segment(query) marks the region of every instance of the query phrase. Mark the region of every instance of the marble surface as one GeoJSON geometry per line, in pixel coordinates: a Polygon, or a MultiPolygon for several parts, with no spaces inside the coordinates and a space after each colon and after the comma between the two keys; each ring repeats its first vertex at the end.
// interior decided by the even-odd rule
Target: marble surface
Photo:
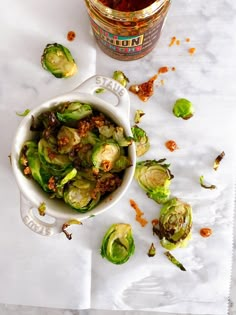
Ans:
{"type": "MultiPolygon", "coordinates": [[[[128,77],[138,81],[141,76],[148,78],[153,75],[153,67],[167,65],[176,67],[176,74],[169,73],[165,78],[165,83],[158,95],[158,101],[165,104],[165,98],[171,94],[170,100],[173,100],[180,95],[187,95],[204,100],[204,103],[222,104],[222,129],[228,121],[224,115],[225,111],[235,115],[236,94],[235,90],[236,50],[236,38],[233,31],[236,26],[236,2],[227,0],[211,1],[198,0],[185,0],[173,1],[161,38],[153,52],[139,61],[123,63],[105,56],[97,47],[90,32],[80,32],[81,22],[88,26],[86,14],[77,10],[76,1],[71,1],[70,6],[62,1],[55,3],[56,13],[53,6],[46,6],[47,1],[43,1],[38,4],[31,0],[26,1],[21,7],[16,0],[10,0],[2,4],[0,16],[2,26],[0,56],[1,81],[0,88],[0,104],[8,104],[13,111],[27,108],[29,104],[38,103],[53,96],[70,90],[78,85],[92,73],[97,73],[109,76],[113,73],[114,69],[122,69],[128,77]],[[43,72],[39,64],[39,59],[44,45],[52,41],[57,41],[69,46],[78,61],[82,75],[68,81],[56,81],[43,72]],[[74,30],[77,35],[76,41],[70,43],[65,39],[68,30],[74,30]],[[169,47],[169,43],[172,36],[176,36],[181,42],[179,46],[169,47]],[[190,46],[195,47],[196,51],[195,56],[190,56],[187,51],[190,46]],[[184,41],[188,36],[191,40],[189,44],[184,41]]],[[[0,315],[24,314],[41,315],[103,315],[113,315],[113,311],[84,310],[80,311],[5,304],[0,304],[0,315]]],[[[229,305],[229,315],[236,315],[236,252],[234,249],[231,294],[229,305]]],[[[115,311],[117,315],[143,315],[149,312],[139,312],[115,311]]],[[[4,135],[4,143],[10,151],[10,146],[7,141],[12,139],[13,129],[8,134],[4,135]]],[[[1,167],[6,165],[5,159],[1,157],[1,167]]],[[[10,122],[14,120],[13,116],[9,115],[10,122]]],[[[1,116],[4,112],[1,106],[1,116]]],[[[135,101],[135,98],[131,97],[131,101],[135,101]]],[[[8,124],[7,119],[4,126],[8,124]]]]}

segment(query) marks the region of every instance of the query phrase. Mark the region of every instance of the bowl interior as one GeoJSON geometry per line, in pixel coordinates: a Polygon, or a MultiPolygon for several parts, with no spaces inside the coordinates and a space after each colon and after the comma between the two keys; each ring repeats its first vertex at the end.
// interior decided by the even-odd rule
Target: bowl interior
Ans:
{"type": "Polygon", "coordinates": [[[18,128],[13,142],[11,155],[13,171],[19,188],[24,197],[31,202],[33,206],[38,208],[42,202],[45,202],[47,215],[60,219],[68,220],[73,219],[83,220],[89,217],[103,212],[119,201],[127,189],[132,180],[134,173],[136,161],[135,146],[133,142],[128,148],[128,155],[132,162],[132,166],[126,169],[123,178],[121,186],[117,188],[114,192],[110,193],[107,197],[100,201],[96,207],[86,213],[80,213],[72,208],[61,200],[57,199],[51,199],[47,193],[43,191],[39,185],[33,180],[26,178],[23,174],[19,166],[19,158],[23,143],[27,140],[34,138],[34,132],[30,131],[32,116],[36,117],[41,113],[62,102],[69,101],[69,102],[76,101],[84,103],[88,103],[95,109],[103,113],[114,121],[119,126],[123,127],[127,136],[132,136],[129,123],[129,117],[123,117],[119,112],[119,108],[112,105],[104,101],[93,95],[80,93],[70,93],[50,100],[46,102],[34,109],[23,119],[18,128]]]}

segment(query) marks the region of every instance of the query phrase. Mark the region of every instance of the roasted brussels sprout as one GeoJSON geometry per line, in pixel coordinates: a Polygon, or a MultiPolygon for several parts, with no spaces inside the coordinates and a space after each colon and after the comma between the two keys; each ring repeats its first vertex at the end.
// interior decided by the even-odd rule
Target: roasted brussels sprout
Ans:
{"type": "Polygon", "coordinates": [[[122,71],[116,70],[118,71],[114,71],[113,75],[113,79],[117,81],[122,85],[125,87],[126,87],[129,82],[129,80],[122,71]]]}
{"type": "Polygon", "coordinates": [[[48,44],[45,48],[41,57],[41,63],[44,69],[52,73],[55,77],[59,78],[63,78],[73,76],[77,71],[77,66],[73,58],[69,49],[62,45],[57,43],[53,43],[55,44],[48,44]]]}
{"type": "Polygon", "coordinates": [[[164,164],[165,159],[157,161],[155,160],[149,160],[138,162],[136,165],[135,178],[142,189],[147,192],[148,197],[154,200],[158,203],[161,204],[165,203],[168,199],[170,194],[170,190],[169,188],[171,181],[173,177],[169,169],[170,164],[164,164]]]}
{"type": "Polygon", "coordinates": [[[114,130],[113,135],[113,139],[120,145],[118,146],[125,147],[129,146],[132,142],[132,138],[130,137],[125,137],[124,133],[124,129],[121,127],[116,127],[114,130]]]}
{"type": "Polygon", "coordinates": [[[79,137],[77,129],[68,127],[66,126],[62,126],[59,131],[57,135],[58,152],[61,154],[65,154],[70,152],[73,148],[73,147],[79,143],[80,143],[80,137],[79,137]]]}
{"type": "Polygon", "coordinates": [[[92,199],[92,194],[95,187],[96,183],[95,181],[90,181],[80,176],[77,176],[65,189],[64,194],[64,198],[65,202],[71,206],[73,208],[80,212],[86,212],[92,209],[98,203],[100,199],[100,195],[98,194],[96,195],[96,199],[92,199]]]}
{"type": "Polygon", "coordinates": [[[19,162],[21,167],[23,171],[26,176],[28,175],[32,176],[34,180],[38,182],[38,184],[42,187],[44,191],[49,192],[48,185],[48,181],[50,177],[50,173],[49,175],[42,167],[39,156],[37,142],[33,140],[29,141],[26,141],[21,151],[20,158],[19,162]]]}
{"type": "Polygon", "coordinates": [[[136,155],[139,157],[145,154],[150,148],[150,144],[149,139],[145,131],[141,128],[136,125],[131,128],[131,129],[133,136],[133,138],[135,142],[136,150],[136,155]]]}
{"type": "Polygon", "coordinates": [[[160,213],[159,223],[159,227],[154,226],[153,229],[154,233],[156,233],[160,239],[161,245],[168,250],[172,250],[179,247],[185,247],[190,239],[191,238],[192,218],[192,209],[190,205],[184,202],[177,198],[172,198],[165,203],[162,207],[160,213]]]}
{"type": "Polygon", "coordinates": [[[189,100],[182,98],[182,99],[177,99],[173,107],[173,112],[176,117],[179,117],[184,119],[185,120],[190,119],[194,114],[194,109],[192,104],[189,100]]]}
{"type": "Polygon", "coordinates": [[[53,175],[60,175],[64,176],[65,175],[67,171],[72,169],[72,163],[68,155],[64,154],[60,154],[57,150],[56,146],[55,146],[47,141],[43,138],[42,137],[38,143],[38,150],[39,158],[45,169],[46,169],[53,175]]]}
{"type": "Polygon", "coordinates": [[[67,107],[63,108],[63,111],[61,112],[57,112],[57,116],[60,121],[62,122],[69,123],[71,122],[80,120],[92,114],[92,109],[90,105],[88,104],[82,104],[79,102],[71,102],[73,103],[69,103],[67,107]]]}
{"type": "Polygon", "coordinates": [[[120,156],[120,148],[118,144],[118,143],[111,141],[106,141],[108,142],[104,142],[98,143],[94,146],[91,159],[95,168],[106,172],[111,170],[116,162],[120,156]]]}
{"type": "Polygon", "coordinates": [[[117,264],[122,264],[128,261],[128,260],[135,250],[135,246],[131,226],[128,224],[121,223],[117,224],[113,224],[108,230],[104,236],[101,247],[101,256],[106,259],[112,263],[117,264]]]}

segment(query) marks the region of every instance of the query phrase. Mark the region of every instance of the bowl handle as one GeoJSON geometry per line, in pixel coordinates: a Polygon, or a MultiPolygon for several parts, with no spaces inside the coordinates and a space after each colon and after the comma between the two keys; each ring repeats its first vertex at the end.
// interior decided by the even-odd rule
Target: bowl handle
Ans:
{"type": "MultiPolygon", "coordinates": [[[[20,208],[21,216],[22,220],[26,226],[34,232],[44,236],[49,236],[60,233],[62,230],[62,225],[63,223],[59,221],[61,220],[56,220],[55,218],[47,216],[48,219],[49,217],[51,222],[53,219],[53,223],[49,223],[42,220],[35,215],[34,210],[38,211],[35,206],[33,206],[21,193],[20,195],[20,208]]],[[[42,218],[44,218],[43,215],[42,218]]]]}
{"type": "Polygon", "coordinates": [[[72,91],[83,93],[94,94],[95,91],[100,88],[103,88],[108,90],[116,96],[118,100],[118,103],[113,105],[114,106],[118,106],[120,111],[126,116],[124,117],[129,117],[130,111],[130,102],[129,95],[127,89],[122,86],[119,82],[111,78],[104,76],[98,75],[96,75],[91,77],[85,81],[72,91]]]}

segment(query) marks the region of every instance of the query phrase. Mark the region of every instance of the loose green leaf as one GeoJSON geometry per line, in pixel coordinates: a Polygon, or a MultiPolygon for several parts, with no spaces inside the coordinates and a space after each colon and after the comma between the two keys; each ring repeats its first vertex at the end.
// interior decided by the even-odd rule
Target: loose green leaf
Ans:
{"type": "Polygon", "coordinates": [[[152,243],[148,251],[148,256],[150,257],[154,257],[156,254],[156,249],[153,243],[152,243]]]}
{"type": "Polygon", "coordinates": [[[119,82],[119,83],[125,87],[126,87],[129,81],[129,80],[122,71],[116,70],[118,71],[114,71],[113,75],[113,79],[119,82]]]}
{"type": "Polygon", "coordinates": [[[212,185],[208,185],[204,183],[204,177],[202,174],[202,177],[201,175],[199,179],[201,187],[205,188],[206,189],[212,189],[210,190],[215,189],[216,189],[216,186],[211,184],[212,185]]]}
{"type": "Polygon", "coordinates": [[[220,164],[220,163],[224,157],[225,156],[225,152],[223,150],[220,155],[217,156],[214,162],[214,163],[213,167],[215,171],[217,170],[220,164]]]}
{"type": "Polygon", "coordinates": [[[136,124],[140,123],[141,119],[145,114],[143,110],[136,110],[134,118],[135,125],[136,124]]]}
{"type": "Polygon", "coordinates": [[[168,251],[164,253],[169,260],[176,266],[181,270],[183,271],[187,271],[186,270],[182,263],[181,263],[168,251]]]}
{"type": "Polygon", "coordinates": [[[40,203],[42,204],[38,207],[38,211],[40,215],[41,216],[45,216],[46,212],[46,205],[44,201],[43,203],[40,203]]]}
{"type": "Polygon", "coordinates": [[[27,116],[30,112],[30,109],[27,109],[22,112],[23,113],[16,112],[17,115],[23,117],[27,116]]]}

